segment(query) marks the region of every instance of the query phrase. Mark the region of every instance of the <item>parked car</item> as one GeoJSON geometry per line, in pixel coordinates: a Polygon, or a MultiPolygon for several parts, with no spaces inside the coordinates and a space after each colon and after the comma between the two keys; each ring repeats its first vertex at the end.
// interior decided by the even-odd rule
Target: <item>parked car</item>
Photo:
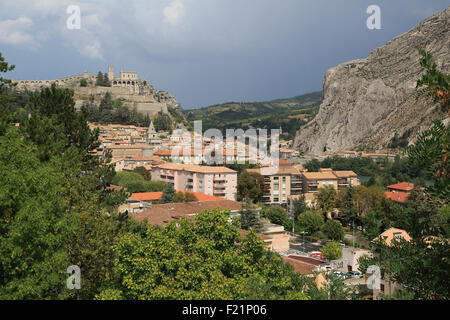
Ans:
{"type": "Polygon", "coordinates": [[[343,280],[347,279],[347,276],[343,273],[338,271],[334,271],[333,274],[337,276],[339,279],[343,280]]]}
{"type": "Polygon", "coordinates": [[[362,276],[362,274],[358,271],[350,271],[345,274],[350,278],[361,278],[362,276]]]}
{"type": "Polygon", "coordinates": [[[343,248],[347,248],[347,245],[345,243],[341,242],[338,244],[343,248]]]}
{"type": "Polygon", "coordinates": [[[334,270],[334,267],[329,265],[325,265],[322,267],[326,270],[325,271],[329,272],[334,270]]]}

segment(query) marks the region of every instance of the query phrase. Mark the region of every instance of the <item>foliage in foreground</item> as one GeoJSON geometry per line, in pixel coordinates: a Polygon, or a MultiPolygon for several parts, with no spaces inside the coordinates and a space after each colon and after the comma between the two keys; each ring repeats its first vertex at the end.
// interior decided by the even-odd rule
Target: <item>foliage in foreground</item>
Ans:
{"type": "Polygon", "coordinates": [[[262,240],[253,232],[249,232],[242,239],[239,234],[237,222],[229,223],[229,212],[214,210],[199,213],[192,222],[185,219],[170,223],[163,228],[151,225],[144,236],[130,233],[126,235],[113,247],[117,256],[115,266],[121,285],[103,292],[96,297],[100,299],[119,298],[130,299],[296,299],[309,299],[317,290],[314,284],[304,277],[293,271],[291,266],[283,263],[280,256],[267,250],[262,240]],[[309,289],[304,289],[305,283],[309,289]]]}

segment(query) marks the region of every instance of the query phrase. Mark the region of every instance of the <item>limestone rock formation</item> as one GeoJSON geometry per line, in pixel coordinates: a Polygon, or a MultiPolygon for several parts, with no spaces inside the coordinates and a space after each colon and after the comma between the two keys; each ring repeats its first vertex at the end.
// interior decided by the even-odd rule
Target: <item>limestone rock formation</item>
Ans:
{"type": "Polygon", "coordinates": [[[438,107],[425,97],[418,97],[415,86],[422,73],[419,61],[418,48],[422,48],[432,53],[440,70],[448,74],[450,67],[450,36],[449,32],[450,6],[447,9],[430,17],[406,33],[395,38],[383,46],[372,51],[366,59],[360,59],[344,63],[328,70],[323,80],[323,100],[316,118],[297,132],[294,145],[296,149],[309,154],[319,155],[325,152],[336,152],[352,149],[371,151],[384,151],[396,133],[400,136],[410,129],[410,143],[421,132],[429,127],[434,119],[445,119],[446,115],[439,112],[438,107]]]}

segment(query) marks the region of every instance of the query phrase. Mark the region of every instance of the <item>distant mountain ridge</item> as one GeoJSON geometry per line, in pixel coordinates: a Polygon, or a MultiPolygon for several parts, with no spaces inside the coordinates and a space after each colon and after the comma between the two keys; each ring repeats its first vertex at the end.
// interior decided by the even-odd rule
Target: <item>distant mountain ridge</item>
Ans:
{"type": "Polygon", "coordinates": [[[439,112],[437,106],[424,96],[417,98],[416,83],[422,73],[419,58],[418,48],[423,48],[434,56],[439,70],[448,74],[450,67],[450,6],[447,9],[430,17],[409,31],[395,38],[383,46],[372,51],[367,58],[350,61],[328,70],[323,81],[324,97],[316,118],[300,129],[295,138],[295,148],[302,152],[318,155],[328,152],[336,152],[352,149],[371,151],[385,151],[395,136],[408,136],[409,142],[414,141],[418,134],[429,127],[434,119],[445,119],[446,115],[439,112]]]}
{"type": "Polygon", "coordinates": [[[295,122],[300,126],[302,122],[306,122],[313,118],[322,99],[322,91],[319,91],[288,98],[269,101],[253,102],[231,102],[214,105],[198,109],[183,110],[188,121],[203,120],[203,128],[217,128],[221,130],[228,128],[241,128],[245,129],[251,127],[271,129],[277,129],[281,126],[289,131],[295,122]]]}

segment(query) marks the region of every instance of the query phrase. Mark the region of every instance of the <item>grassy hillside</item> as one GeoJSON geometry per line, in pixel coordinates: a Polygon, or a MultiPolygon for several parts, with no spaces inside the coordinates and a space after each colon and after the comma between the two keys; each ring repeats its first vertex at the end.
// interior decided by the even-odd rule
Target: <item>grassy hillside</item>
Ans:
{"type": "Polygon", "coordinates": [[[189,122],[196,120],[203,120],[203,129],[216,128],[225,131],[225,129],[240,128],[245,130],[252,127],[255,128],[276,129],[281,127],[285,138],[291,139],[295,136],[295,132],[304,124],[311,120],[317,113],[322,97],[322,92],[321,91],[284,99],[279,99],[271,101],[242,103],[232,102],[205,107],[200,109],[184,110],[184,114],[189,122]]]}

